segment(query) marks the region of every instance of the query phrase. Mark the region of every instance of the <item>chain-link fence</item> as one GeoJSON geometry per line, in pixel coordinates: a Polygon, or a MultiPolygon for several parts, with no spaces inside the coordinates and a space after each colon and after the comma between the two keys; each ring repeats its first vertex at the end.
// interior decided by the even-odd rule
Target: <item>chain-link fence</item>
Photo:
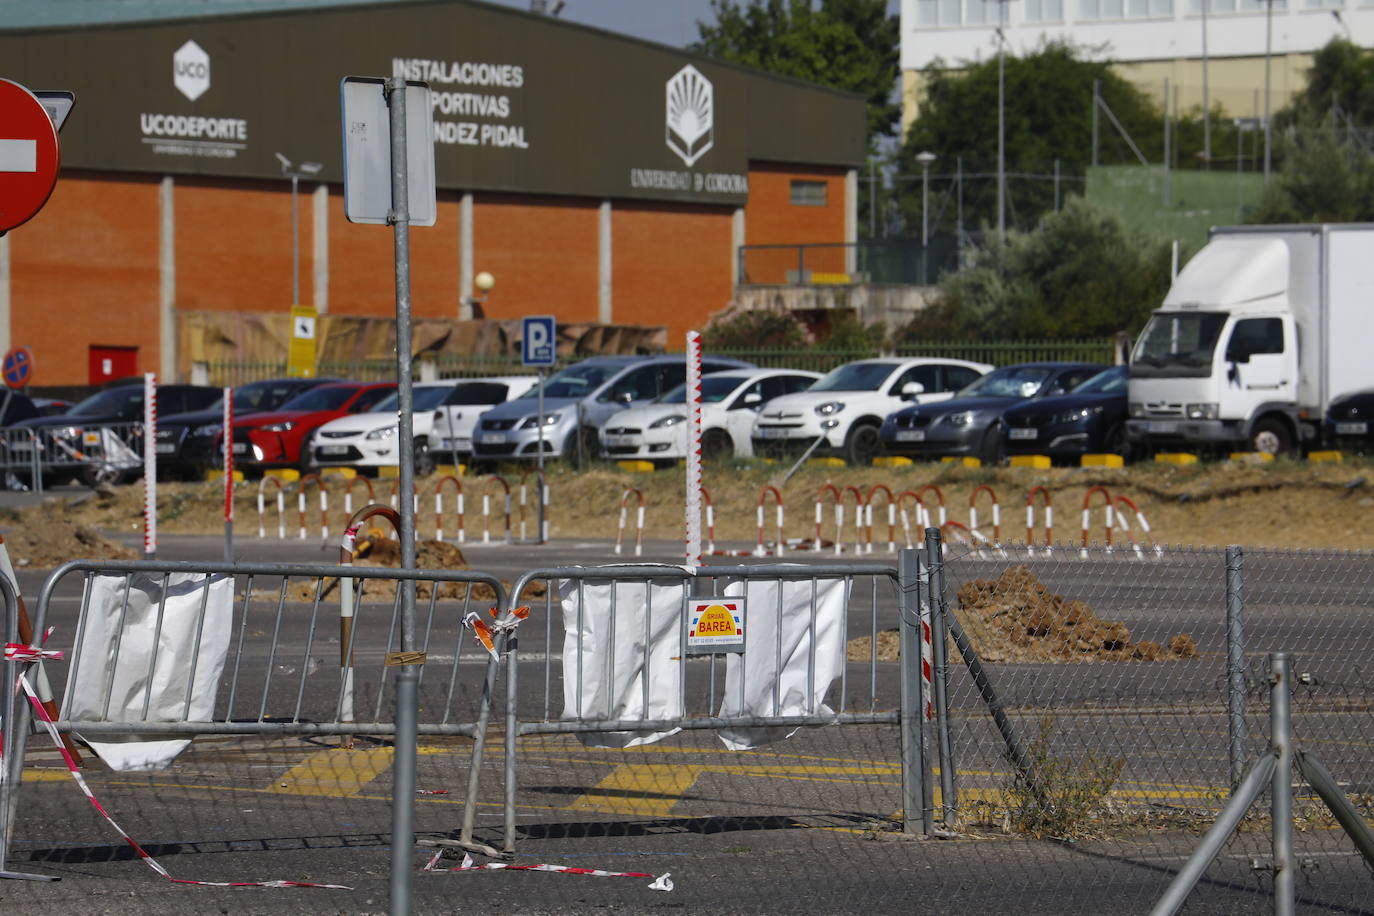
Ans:
{"type": "MultiPolygon", "coordinates": [[[[478,573],[419,573],[420,730],[413,789],[396,773],[387,661],[394,661],[398,572],[201,566],[195,582],[234,578],[233,604],[205,715],[184,715],[201,692],[195,673],[179,681],[172,723],[149,725],[146,696],[106,672],[94,694],[99,715],[77,708],[91,658],[186,657],[164,602],[145,603],[140,631],[126,598],[106,602],[107,630],[92,629],[92,572],[129,586],[145,564],[87,566],[53,578],[40,596],[39,629],[56,623],[64,661],[47,660],[62,727],[98,744],[123,728],[146,742],[195,739],[161,770],[110,770],[87,755],[86,782],[121,826],[178,879],[287,879],[355,888],[257,890],[251,903],[206,886],[165,889],[83,798],[48,738],[31,739],[19,785],[13,756],[5,797],[16,813],[7,867],[66,879],[0,895],[58,909],[121,895],[117,908],[381,911],[386,905],[394,787],[415,810],[415,911],[452,910],[456,897],[517,910],[678,905],[738,912],[968,910],[1050,913],[1147,912],[1188,859],[1247,764],[1269,752],[1269,651],[1292,655],[1294,744],[1319,758],[1369,823],[1374,682],[1364,670],[1374,638],[1374,555],[1285,551],[1053,549],[988,545],[902,555],[899,564],[545,568],[504,583],[478,573]],[[446,871],[471,863],[599,869],[629,878],[446,871]],[[336,625],[343,593],[356,597],[353,637],[336,625]],[[356,727],[341,724],[344,683],[356,689],[356,727]],[[459,624],[471,611],[526,605],[529,614],[502,613],[459,624]],[[663,872],[673,873],[673,898],[646,887],[663,872]],[[698,640],[737,633],[748,650],[698,640]],[[356,657],[357,679],[345,680],[339,659],[356,657]],[[370,584],[339,591],[340,575],[370,584]]],[[[1296,898],[1309,911],[1374,912],[1371,871],[1301,779],[1294,775],[1296,898]]],[[[1204,873],[1184,911],[1266,911],[1274,905],[1268,805],[1252,810],[1204,873]]],[[[207,601],[192,587],[180,615],[202,621],[207,601]]],[[[168,592],[170,564],[142,584],[168,592]]]]}

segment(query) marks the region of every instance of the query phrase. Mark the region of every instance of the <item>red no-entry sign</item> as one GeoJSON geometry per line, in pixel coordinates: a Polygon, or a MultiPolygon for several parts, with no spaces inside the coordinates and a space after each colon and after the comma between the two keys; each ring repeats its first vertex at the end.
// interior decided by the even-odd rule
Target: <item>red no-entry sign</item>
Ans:
{"type": "Polygon", "coordinates": [[[0,79],[0,233],[15,228],[33,217],[46,203],[55,185],[60,163],[60,147],[53,123],[43,105],[28,89],[10,80],[0,79]]]}

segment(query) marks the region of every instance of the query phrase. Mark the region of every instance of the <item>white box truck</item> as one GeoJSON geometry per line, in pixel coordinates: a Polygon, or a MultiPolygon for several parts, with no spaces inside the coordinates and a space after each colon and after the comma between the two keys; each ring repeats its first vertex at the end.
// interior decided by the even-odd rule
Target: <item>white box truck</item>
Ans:
{"type": "Polygon", "coordinates": [[[1374,326],[1374,224],[1227,227],[1213,229],[1210,239],[1177,276],[1161,307],[1153,313],[1135,346],[1130,363],[1128,436],[1134,445],[1151,450],[1226,448],[1286,455],[1317,443],[1328,402],[1343,393],[1374,386],[1374,355],[1369,342],[1374,326]]]}

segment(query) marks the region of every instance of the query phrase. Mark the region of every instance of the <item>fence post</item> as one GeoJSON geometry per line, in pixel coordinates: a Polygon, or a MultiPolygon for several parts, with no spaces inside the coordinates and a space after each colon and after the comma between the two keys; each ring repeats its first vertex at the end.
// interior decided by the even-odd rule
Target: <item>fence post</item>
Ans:
{"type": "Polygon", "coordinates": [[[1287,653],[1277,652],[1269,656],[1271,695],[1271,742],[1276,760],[1271,786],[1271,831],[1274,883],[1274,916],[1293,916],[1295,905],[1294,865],[1292,850],[1292,778],[1290,712],[1290,665],[1287,653]]]}
{"type": "MultiPolygon", "coordinates": [[[[14,659],[4,659],[0,664],[5,689],[0,692],[0,715],[4,715],[0,727],[0,739],[8,756],[0,757],[0,799],[0,880],[9,879],[40,881],[57,881],[57,877],[10,871],[7,864],[22,777],[24,754],[19,736],[25,724],[20,722],[18,713],[28,705],[28,698],[16,687],[18,675],[24,663],[14,659]]],[[[0,575],[0,604],[4,607],[0,622],[5,644],[20,644],[19,600],[8,576],[0,575]]]]}
{"type": "Polygon", "coordinates": [[[940,767],[942,822],[946,828],[952,828],[957,814],[957,800],[949,728],[947,679],[948,675],[946,622],[947,612],[944,596],[942,539],[938,528],[926,528],[926,540],[929,590],[928,597],[931,605],[933,681],[937,738],[940,767]]]}
{"type": "Polygon", "coordinates": [[[1231,787],[1237,786],[1245,767],[1245,748],[1247,741],[1247,727],[1245,717],[1245,699],[1246,687],[1244,651],[1243,549],[1233,545],[1226,548],[1226,604],[1228,709],[1229,717],[1229,774],[1231,787]]]}
{"type": "Polygon", "coordinates": [[[921,661],[920,610],[923,597],[921,586],[924,576],[918,551],[909,548],[899,551],[900,620],[900,702],[903,816],[903,832],[916,833],[919,810],[920,832],[928,836],[933,833],[932,813],[929,797],[923,728],[924,716],[920,668],[921,661]]]}

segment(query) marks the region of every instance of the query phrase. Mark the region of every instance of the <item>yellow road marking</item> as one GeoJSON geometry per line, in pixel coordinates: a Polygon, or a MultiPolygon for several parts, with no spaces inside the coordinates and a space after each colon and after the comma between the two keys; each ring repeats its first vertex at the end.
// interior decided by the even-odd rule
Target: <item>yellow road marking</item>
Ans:
{"type": "Polygon", "coordinates": [[[59,770],[26,768],[22,775],[22,782],[39,782],[68,780],[72,778],[67,770],[59,770]]]}
{"type": "Polygon", "coordinates": [[[345,797],[352,796],[391,766],[395,752],[389,746],[376,748],[334,749],[312,753],[301,763],[289,769],[278,778],[272,791],[281,794],[345,797]]]}
{"type": "Polygon", "coordinates": [[[628,764],[618,766],[592,790],[576,799],[568,807],[573,810],[583,810],[653,817],[664,817],[670,814],[673,807],[690,788],[704,768],[696,766],[641,764],[628,764]]]}

